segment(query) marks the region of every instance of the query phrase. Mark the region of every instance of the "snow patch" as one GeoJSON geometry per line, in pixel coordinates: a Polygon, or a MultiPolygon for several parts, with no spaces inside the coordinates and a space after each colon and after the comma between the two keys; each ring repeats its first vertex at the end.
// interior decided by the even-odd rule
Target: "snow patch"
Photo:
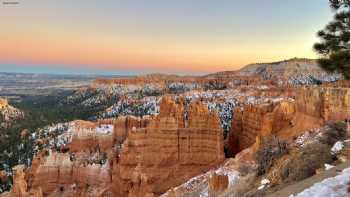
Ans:
{"type": "Polygon", "coordinates": [[[328,164],[324,164],[325,168],[325,170],[329,170],[333,168],[334,166],[335,168],[335,166],[328,164]]]}
{"type": "Polygon", "coordinates": [[[261,182],[261,184],[258,188],[258,190],[262,190],[263,189],[267,186],[268,186],[269,183],[270,185],[270,180],[266,179],[262,179],[261,182]]]}
{"type": "Polygon", "coordinates": [[[290,197],[310,197],[314,196],[321,197],[339,197],[350,196],[350,194],[348,191],[350,176],[350,168],[348,168],[343,170],[341,174],[337,176],[323,180],[322,182],[316,183],[314,185],[300,193],[296,195],[290,195],[290,197]]]}
{"type": "Polygon", "coordinates": [[[338,154],[343,148],[344,147],[344,143],[343,141],[339,141],[335,143],[331,149],[331,153],[334,155],[338,154]]]}
{"type": "Polygon", "coordinates": [[[266,185],[270,183],[271,182],[267,179],[263,179],[262,181],[261,179],[261,184],[264,185],[266,185]]]}
{"type": "Polygon", "coordinates": [[[97,126],[96,129],[97,134],[105,134],[103,135],[109,134],[113,132],[114,126],[112,125],[108,125],[102,124],[104,125],[97,126]]]}

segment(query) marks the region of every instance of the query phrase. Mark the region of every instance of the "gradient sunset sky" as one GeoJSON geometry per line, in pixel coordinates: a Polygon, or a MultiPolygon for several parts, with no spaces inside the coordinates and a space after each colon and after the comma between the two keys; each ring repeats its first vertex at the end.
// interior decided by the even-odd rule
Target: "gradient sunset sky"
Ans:
{"type": "Polygon", "coordinates": [[[317,58],[311,47],[317,39],[315,33],[324,27],[332,18],[332,14],[328,4],[328,0],[18,0],[19,4],[13,5],[4,4],[4,0],[0,0],[0,72],[19,72],[105,74],[132,74],[155,73],[199,74],[227,70],[235,70],[249,63],[275,61],[298,57],[317,58]]]}

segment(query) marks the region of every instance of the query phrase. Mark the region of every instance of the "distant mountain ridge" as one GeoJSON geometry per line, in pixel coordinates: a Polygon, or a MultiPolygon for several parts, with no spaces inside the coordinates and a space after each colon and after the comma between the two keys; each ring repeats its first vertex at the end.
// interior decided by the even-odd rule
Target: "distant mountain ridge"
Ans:
{"type": "Polygon", "coordinates": [[[293,59],[275,62],[269,63],[260,63],[250,64],[244,67],[239,70],[240,74],[247,75],[261,74],[265,71],[275,72],[277,74],[283,74],[283,76],[304,72],[309,72],[313,73],[316,72],[325,73],[325,71],[321,69],[318,65],[316,60],[311,59],[307,59],[293,58],[293,59]]]}
{"type": "Polygon", "coordinates": [[[227,75],[236,76],[238,75],[243,76],[259,76],[266,80],[273,80],[279,83],[284,83],[296,85],[312,84],[326,82],[331,82],[343,79],[342,75],[338,73],[328,73],[318,66],[316,59],[296,58],[292,59],[269,63],[258,63],[250,64],[245,66],[239,70],[235,71],[227,71],[214,73],[207,76],[229,76],[227,75]]]}

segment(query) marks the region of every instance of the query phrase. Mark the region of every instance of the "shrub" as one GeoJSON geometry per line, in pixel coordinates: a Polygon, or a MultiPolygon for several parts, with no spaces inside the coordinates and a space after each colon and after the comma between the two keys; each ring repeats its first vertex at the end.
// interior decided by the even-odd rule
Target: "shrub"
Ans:
{"type": "Polygon", "coordinates": [[[272,137],[263,138],[260,146],[256,153],[255,158],[257,162],[258,166],[258,175],[260,175],[264,174],[269,171],[274,162],[275,161],[288,152],[288,146],[287,142],[283,141],[276,137],[272,136],[272,137]]]}
{"type": "Polygon", "coordinates": [[[254,172],[255,168],[248,164],[241,164],[238,169],[238,173],[239,172],[241,176],[245,176],[253,172],[254,172]]]}
{"type": "Polygon", "coordinates": [[[320,138],[319,141],[324,144],[330,145],[331,147],[335,143],[340,140],[344,140],[346,137],[346,124],[343,122],[339,122],[329,125],[327,126],[329,126],[320,138]]]}
{"type": "Polygon", "coordinates": [[[322,168],[325,163],[329,163],[333,161],[333,157],[330,152],[331,146],[317,142],[316,143],[308,144],[297,153],[291,156],[291,159],[285,165],[281,167],[280,175],[282,180],[287,181],[299,181],[314,175],[317,169],[322,168]]]}
{"type": "Polygon", "coordinates": [[[211,80],[213,81],[210,81],[204,85],[204,89],[207,90],[223,90],[227,88],[226,84],[220,81],[216,80],[211,80]]]}

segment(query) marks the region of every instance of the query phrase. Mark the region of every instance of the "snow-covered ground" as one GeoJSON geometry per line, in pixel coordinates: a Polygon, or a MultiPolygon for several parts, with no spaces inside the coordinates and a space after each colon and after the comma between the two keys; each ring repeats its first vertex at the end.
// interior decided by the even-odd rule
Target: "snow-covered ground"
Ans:
{"type": "Polygon", "coordinates": [[[133,99],[133,98],[129,96],[124,99],[120,100],[116,103],[107,109],[101,114],[101,118],[112,118],[120,116],[124,116],[128,115],[135,116],[156,115],[159,113],[159,107],[160,97],[153,97],[155,96],[148,97],[144,97],[141,99],[133,99]]]}
{"type": "Polygon", "coordinates": [[[96,130],[97,134],[109,134],[113,132],[114,126],[112,125],[103,124],[101,125],[96,127],[96,130]]]}
{"type": "Polygon", "coordinates": [[[261,182],[261,184],[258,188],[258,190],[262,190],[263,189],[267,186],[268,186],[269,183],[270,185],[270,180],[266,179],[262,179],[261,182]]]}
{"type": "Polygon", "coordinates": [[[338,154],[343,148],[344,147],[344,143],[343,141],[339,141],[335,143],[331,149],[331,153],[334,155],[338,154]]]}
{"type": "Polygon", "coordinates": [[[321,130],[320,128],[314,128],[303,132],[303,134],[298,137],[297,138],[294,142],[295,145],[301,147],[303,147],[309,144],[316,142],[318,138],[322,135],[321,130]]]}
{"type": "Polygon", "coordinates": [[[350,192],[348,190],[350,186],[349,184],[350,182],[350,168],[346,168],[348,169],[345,169],[337,176],[323,180],[324,181],[315,184],[309,188],[300,193],[296,195],[292,195],[289,197],[343,197],[350,196],[350,192]]]}
{"type": "MultiPolygon", "coordinates": [[[[184,196],[188,195],[191,196],[190,194],[195,194],[196,196],[203,197],[208,197],[209,195],[209,190],[208,183],[209,179],[214,173],[218,175],[226,175],[228,178],[229,182],[229,186],[231,187],[235,185],[239,179],[239,173],[238,171],[224,165],[214,170],[211,170],[205,173],[192,178],[183,184],[179,186],[174,188],[175,193],[180,193],[184,196]]],[[[169,195],[166,193],[162,195],[160,196],[162,197],[166,197],[169,195]]]]}

